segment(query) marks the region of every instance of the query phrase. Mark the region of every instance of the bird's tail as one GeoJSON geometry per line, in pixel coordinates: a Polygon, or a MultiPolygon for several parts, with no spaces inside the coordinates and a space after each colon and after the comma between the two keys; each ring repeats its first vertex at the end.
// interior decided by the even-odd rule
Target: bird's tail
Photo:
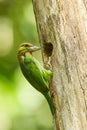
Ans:
{"type": "Polygon", "coordinates": [[[50,95],[48,94],[50,93],[44,93],[45,98],[46,98],[50,108],[52,114],[53,116],[55,112],[55,108],[52,100],[50,95]]]}

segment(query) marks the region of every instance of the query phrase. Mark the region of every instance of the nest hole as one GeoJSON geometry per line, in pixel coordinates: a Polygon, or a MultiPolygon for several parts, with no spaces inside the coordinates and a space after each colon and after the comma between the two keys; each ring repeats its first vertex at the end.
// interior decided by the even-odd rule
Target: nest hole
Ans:
{"type": "Polygon", "coordinates": [[[47,57],[50,57],[52,55],[53,47],[52,43],[50,41],[49,43],[45,43],[43,47],[44,48],[44,52],[47,57]]]}

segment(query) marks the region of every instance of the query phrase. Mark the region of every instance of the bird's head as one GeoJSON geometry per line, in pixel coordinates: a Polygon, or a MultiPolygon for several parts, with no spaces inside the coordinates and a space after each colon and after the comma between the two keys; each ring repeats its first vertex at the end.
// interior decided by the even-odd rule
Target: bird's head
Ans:
{"type": "Polygon", "coordinates": [[[19,56],[20,54],[23,55],[26,53],[28,53],[32,54],[32,52],[42,49],[39,47],[35,46],[30,43],[22,43],[19,47],[18,52],[19,56]]]}

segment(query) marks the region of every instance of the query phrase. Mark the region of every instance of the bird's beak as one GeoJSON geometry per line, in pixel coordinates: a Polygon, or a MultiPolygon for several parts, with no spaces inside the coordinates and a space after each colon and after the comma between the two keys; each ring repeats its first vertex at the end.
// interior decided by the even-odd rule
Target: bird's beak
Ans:
{"type": "Polygon", "coordinates": [[[28,48],[27,49],[31,52],[33,52],[41,49],[41,47],[33,46],[28,48]]]}

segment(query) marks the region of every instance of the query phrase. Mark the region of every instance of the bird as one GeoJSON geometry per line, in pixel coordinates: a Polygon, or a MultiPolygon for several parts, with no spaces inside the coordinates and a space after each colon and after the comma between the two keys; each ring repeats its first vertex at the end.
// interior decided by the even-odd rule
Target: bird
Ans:
{"type": "Polygon", "coordinates": [[[41,65],[37,59],[32,55],[32,53],[41,49],[41,48],[34,45],[30,43],[23,43],[19,46],[17,55],[21,70],[24,76],[31,85],[37,90],[44,95],[49,105],[52,115],[54,114],[55,110],[55,108],[53,102],[51,98],[51,95],[49,89],[49,81],[52,75],[53,75],[52,71],[46,69],[42,66],[41,65]]]}

